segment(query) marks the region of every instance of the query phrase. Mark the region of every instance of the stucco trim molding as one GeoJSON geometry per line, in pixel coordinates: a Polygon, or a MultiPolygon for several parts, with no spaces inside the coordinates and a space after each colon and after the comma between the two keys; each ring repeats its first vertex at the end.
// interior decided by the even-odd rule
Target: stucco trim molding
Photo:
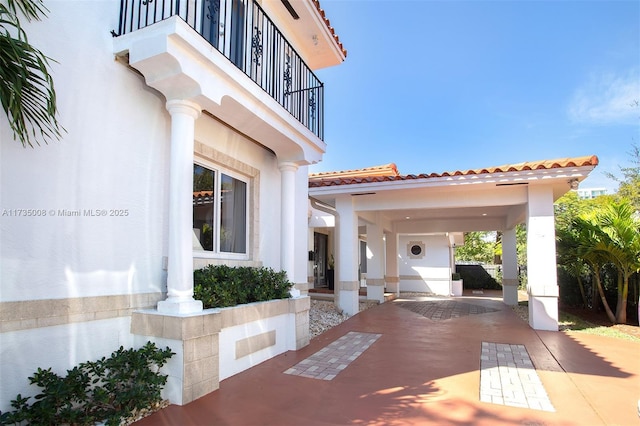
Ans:
{"type": "Polygon", "coordinates": [[[18,331],[53,326],[130,316],[135,310],[154,308],[160,300],[165,299],[165,294],[160,292],[145,293],[74,298],[18,301],[0,303],[0,332],[18,331]]]}
{"type": "MultiPolygon", "coordinates": [[[[249,236],[250,236],[248,257],[249,255],[249,260],[237,260],[238,265],[247,266],[254,266],[255,262],[252,261],[259,250],[260,230],[260,223],[259,219],[260,215],[260,170],[251,166],[248,164],[221,152],[197,140],[194,143],[194,160],[198,158],[211,162],[216,165],[244,175],[249,179],[249,203],[248,207],[249,221],[249,236]]],[[[199,256],[196,251],[194,254],[194,268],[204,267],[209,264],[215,264],[215,258],[211,258],[207,256],[199,256]]],[[[227,259],[222,262],[228,264],[227,259]]]]}

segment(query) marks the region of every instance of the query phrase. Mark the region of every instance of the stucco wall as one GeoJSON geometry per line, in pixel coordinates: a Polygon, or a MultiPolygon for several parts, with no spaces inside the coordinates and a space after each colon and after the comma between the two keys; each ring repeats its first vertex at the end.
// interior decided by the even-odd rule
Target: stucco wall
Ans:
{"type": "MultiPolygon", "coordinates": [[[[24,25],[30,41],[58,62],[50,64],[57,91],[60,123],[67,129],[63,139],[32,149],[23,147],[12,138],[6,118],[0,114],[0,292],[0,311],[3,303],[18,303],[16,309],[31,312],[35,301],[55,300],[61,311],[52,313],[55,323],[31,313],[2,325],[0,375],[1,390],[0,409],[6,410],[10,399],[20,392],[29,395],[27,378],[39,367],[51,367],[60,374],[77,363],[108,355],[119,347],[145,343],[134,339],[130,331],[130,310],[155,306],[156,298],[144,296],[147,301],[110,311],[106,320],[95,307],[108,297],[123,295],[161,295],[166,289],[168,174],[170,135],[170,117],[166,110],[164,97],[146,85],[141,76],[114,58],[111,30],[117,28],[120,1],[48,1],[49,17],[43,21],[24,25]],[[85,306],[79,311],[68,312],[70,305],[85,306]]],[[[196,123],[196,142],[213,148],[222,155],[240,161],[225,167],[247,166],[256,195],[250,203],[252,239],[249,263],[280,268],[280,175],[275,155],[203,113],[196,123]]]]}
{"type": "Polygon", "coordinates": [[[122,345],[126,348],[133,346],[133,335],[129,334],[130,317],[121,317],[111,319],[69,324],[11,332],[6,332],[1,335],[2,347],[0,367],[0,410],[4,412],[10,410],[10,402],[19,392],[23,396],[31,396],[40,391],[37,387],[29,385],[28,378],[39,368],[46,369],[50,367],[57,374],[64,376],[67,370],[84,361],[95,360],[103,356],[108,356],[122,345]]]}
{"type": "Polygon", "coordinates": [[[51,65],[57,91],[60,120],[67,131],[63,139],[33,149],[25,148],[13,140],[4,116],[0,128],[1,135],[0,200],[3,214],[0,224],[2,301],[98,296],[123,293],[160,291],[162,287],[163,230],[167,224],[165,218],[169,122],[163,98],[145,87],[141,77],[113,60],[110,31],[117,23],[119,1],[96,2],[51,2],[46,5],[50,10],[49,18],[26,26],[29,40],[58,62],[51,65]],[[30,209],[39,216],[25,217],[18,209],[30,209]]]}
{"type": "Polygon", "coordinates": [[[400,235],[398,248],[400,279],[400,291],[412,291],[427,292],[444,295],[448,295],[451,272],[448,238],[443,234],[441,235],[400,235]],[[410,255],[408,251],[412,245],[423,246],[423,255],[410,255]]]}

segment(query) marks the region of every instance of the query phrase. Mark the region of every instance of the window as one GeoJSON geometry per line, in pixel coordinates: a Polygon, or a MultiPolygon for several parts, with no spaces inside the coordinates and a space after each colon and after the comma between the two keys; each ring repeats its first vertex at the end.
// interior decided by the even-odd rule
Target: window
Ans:
{"type": "Polygon", "coordinates": [[[219,172],[194,163],[193,192],[193,217],[194,249],[222,253],[230,253],[243,254],[247,253],[247,183],[235,177],[219,172]]]}
{"type": "Polygon", "coordinates": [[[425,257],[425,244],[421,241],[410,241],[407,245],[407,256],[411,259],[421,259],[425,257]]]}

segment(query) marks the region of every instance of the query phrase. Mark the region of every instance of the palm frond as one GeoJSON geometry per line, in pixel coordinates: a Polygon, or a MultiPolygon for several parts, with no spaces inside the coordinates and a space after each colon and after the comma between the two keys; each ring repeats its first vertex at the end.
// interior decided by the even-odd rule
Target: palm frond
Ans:
{"type": "Polygon", "coordinates": [[[47,143],[52,139],[60,139],[64,130],[57,119],[57,107],[54,83],[49,71],[49,62],[54,61],[29,43],[25,32],[21,26],[17,13],[21,13],[29,19],[39,19],[45,15],[46,9],[40,0],[3,0],[4,4],[0,4],[0,101],[9,121],[15,139],[19,140],[23,146],[33,146],[33,142],[39,145],[41,140],[47,143]]]}

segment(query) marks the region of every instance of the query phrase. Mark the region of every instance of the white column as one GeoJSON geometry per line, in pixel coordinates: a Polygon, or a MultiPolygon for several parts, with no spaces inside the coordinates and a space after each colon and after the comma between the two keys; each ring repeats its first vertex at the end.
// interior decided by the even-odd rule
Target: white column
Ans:
{"type": "Polygon", "coordinates": [[[167,300],[158,302],[158,311],[165,313],[184,314],[202,311],[203,307],[202,302],[193,299],[193,250],[192,246],[193,210],[193,158],[195,121],[201,113],[201,108],[196,103],[180,100],[172,100],[167,102],[166,106],[171,116],[171,136],[169,190],[169,232],[168,239],[167,300]]]}
{"type": "Polygon", "coordinates": [[[367,236],[367,244],[368,252],[370,252],[371,258],[367,259],[367,299],[376,300],[382,304],[384,301],[384,271],[385,267],[383,231],[381,226],[377,224],[367,224],[366,228],[367,236]]]}
{"type": "Polygon", "coordinates": [[[558,298],[559,292],[557,283],[553,196],[552,187],[530,185],[528,189],[527,232],[527,258],[529,323],[533,329],[558,331],[558,298]]]}
{"type": "Polygon", "coordinates": [[[502,274],[503,296],[503,302],[508,305],[518,305],[518,275],[516,233],[515,227],[513,228],[502,232],[502,274]]]}
{"type": "MultiPolygon", "coordinates": [[[[296,172],[298,169],[298,165],[292,162],[283,162],[278,165],[281,172],[281,269],[287,272],[288,279],[294,281],[295,255],[295,193],[296,189],[295,182],[296,172]]],[[[291,295],[300,295],[294,291],[291,295]]]]}
{"type": "Polygon", "coordinates": [[[354,209],[352,198],[351,196],[336,198],[336,208],[338,215],[336,218],[336,241],[335,248],[337,253],[336,262],[336,282],[334,292],[338,308],[349,315],[354,315],[359,312],[359,299],[358,260],[358,219],[354,209]]]}
{"type": "Polygon", "coordinates": [[[387,291],[399,295],[399,278],[398,255],[398,233],[391,233],[386,236],[386,264],[385,283],[387,291]]]}

